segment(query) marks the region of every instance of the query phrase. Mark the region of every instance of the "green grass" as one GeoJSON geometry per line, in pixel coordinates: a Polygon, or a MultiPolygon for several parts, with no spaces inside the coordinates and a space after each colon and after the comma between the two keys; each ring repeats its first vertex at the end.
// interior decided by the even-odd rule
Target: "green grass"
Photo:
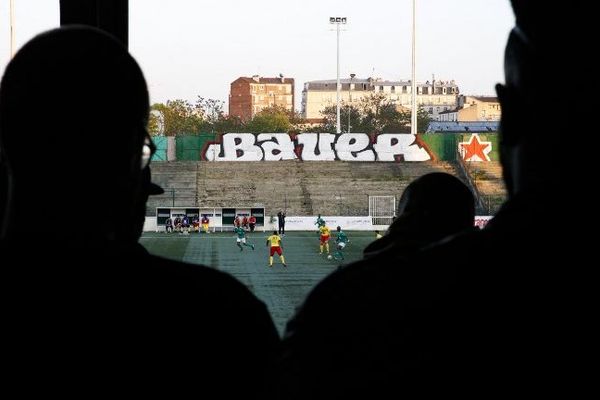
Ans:
{"type": "MultiPolygon", "coordinates": [[[[283,239],[283,250],[288,268],[284,269],[280,263],[278,256],[274,256],[274,267],[268,268],[268,249],[265,242],[269,232],[255,232],[248,235],[247,242],[255,244],[256,250],[252,251],[250,247],[245,247],[243,251],[239,250],[233,233],[192,234],[188,235],[157,233],[145,233],[139,241],[153,254],[190,263],[206,265],[231,274],[250,288],[256,296],[266,304],[279,331],[283,332],[286,321],[290,318],[312,288],[327,275],[336,269],[340,262],[329,260],[323,255],[319,255],[319,240],[316,232],[290,232],[283,239]]],[[[345,263],[353,262],[362,258],[362,251],[374,238],[374,232],[346,232],[351,241],[344,251],[345,263]]],[[[330,242],[330,249],[333,254],[335,244],[333,238],[330,242]]]]}

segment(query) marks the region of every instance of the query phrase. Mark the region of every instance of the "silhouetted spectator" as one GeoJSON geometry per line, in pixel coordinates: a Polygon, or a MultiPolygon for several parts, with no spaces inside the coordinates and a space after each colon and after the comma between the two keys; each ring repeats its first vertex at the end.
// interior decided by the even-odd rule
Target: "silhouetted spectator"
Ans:
{"type": "MultiPolygon", "coordinates": [[[[576,44],[592,37],[593,4],[580,2],[551,4],[522,0],[513,0],[518,25],[510,32],[505,55],[506,84],[496,86],[502,109],[499,149],[509,200],[483,230],[474,230],[445,239],[406,259],[391,247],[370,258],[344,267],[328,276],[309,295],[293,319],[288,323],[281,358],[273,370],[273,397],[291,399],[328,399],[408,397],[431,398],[454,396],[473,398],[494,396],[510,397],[519,392],[539,397],[573,397],[574,390],[579,398],[593,389],[592,367],[588,366],[590,351],[597,344],[597,335],[590,318],[597,313],[593,293],[597,292],[595,275],[587,260],[596,258],[590,237],[579,234],[589,221],[576,215],[589,206],[582,182],[595,182],[596,169],[584,166],[586,157],[575,160],[570,155],[578,136],[585,138],[586,118],[538,118],[547,114],[547,100],[557,97],[556,79],[560,76],[590,76],[589,52],[576,44]]],[[[596,90],[578,91],[578,103],[592,103],[596,90]]]]}
{"type": "Polygon", "coordinates": [[[445,237],[473,227],[475,212],[475,200],[469,188],[457,178],[449,174],[436,172],[419,177],[408,185],[401,196],[398,207],[397,217],[390,226],[385,236],[369,244],[364,251],[365,256],[373,255],[390,246],[394,246],[394,251],[399,252],[406,256],[418,250],[424,246],[434,243],[445,237]]]}
{"type": "Polygon", "coordinates": [[[126,393],[144,396],[167,390],[203,397],[254,398],[267,378],[264,368],[279,339],[266,307],[247,288],[231,276],[210,268],[177,262],[150,255],[138,242],[143,227],[147,195],[156,192],[147,167],[154,147],[145,128],[149,111],[149,100],[145,80],[136,62],[116,40],[96,29],[80,27],[56,29],[33,38],[17,53],[6,69],[0,88],[0,146],[11,169],[9,208],[0,247],[3,294],[3,361],[8,367],[4,376],[7,391],[57,393],[61,396],[126,393]],[[53,230],[42,237],[32,236],[30,224],[21,223],[35,215],[53,230]],[[67,226],[62,221],[68,214],[82,218],[67,226]]]}
{"type": "MultiPolygon", "coordinates": [[[[4,217],[7,211],[8,201],[8,186],[9,188],[7,165],[3,161],[3,156],[0,149],[0,229],[2,228],[3,224],[4,217]]],[[[0,238],[2,234],[0,230],[0,238]]]]}

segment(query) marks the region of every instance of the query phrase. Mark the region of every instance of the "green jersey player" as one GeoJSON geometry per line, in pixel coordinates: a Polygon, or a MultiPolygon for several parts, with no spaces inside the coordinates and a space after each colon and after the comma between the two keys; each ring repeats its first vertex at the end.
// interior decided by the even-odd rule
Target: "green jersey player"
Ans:
{"type": "Polygon", "coordinates": [[[337,226],[337,236],[335,241],[337,246],[336,247],[336,251],[333,255],[333,257],[337,260],[344,260],[343,250],[349,242],[349,240],[346,234],[342,231],[340,226],[337,226]]]}
{"type": "Polygon", "coordinates": [[[244,229],[240,226],[234,228],[234,232],[237,236],[237,245],[240,249],[240,251],[244,251],[243,250],[242,244],[244,246],[248,246],[252,248],[253,251],[255,247],[253,244],[248,244],[246,241],[246,233],[244,229]]]}

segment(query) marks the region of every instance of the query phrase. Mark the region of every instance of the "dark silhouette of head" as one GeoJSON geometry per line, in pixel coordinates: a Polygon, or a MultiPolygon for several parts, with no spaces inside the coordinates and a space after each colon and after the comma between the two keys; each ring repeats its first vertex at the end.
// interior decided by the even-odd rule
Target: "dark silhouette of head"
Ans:
{"type": "Polygon", "coordinates": [[[143,74],[135,61],[118,41],[102,31],[89,27],[72,26],[56,29],[39,35],[27,43],[16,55],[7,67],[0,86],[0,145],[10,167],[9,224],[7,234],[18,233],[20,224],[14,222],[34,214],[48,223],[64,218],[65,213],[80,216],[93,227],[88,235],[113,241],[137,241],[140,204],[149,187],[149,173],[142,170],[142,151],[148,136],[146,130],[149,108],[149,97],[143,74]]]}
{"type": "Polygon", "coordinates": [[[339,233],[341,231],[341,227],[339,226],[338,225],[336,229],[339,233]]]}
{"type": "Polygon", "coordinates": [[[273,231],[273,235],[277,235],[279,233],[277,231],[273,231]]]}
{"type": "Polygon", "coordinates": [[[396,229],[404,229],[408,226],[415,231],[425,232],[436,239],[456,233],[469,228],[473,226],[475,212],[473,195],[469,188],[457,178],[449,174],[436,172],[424,175],[416,179],[407,186],[400,199],[398,207],[398,217],[390,227],[390,233],[396,229]]]}
{"type": "MultiPolygon", "coordinates": [[[[516,25],[511,31],[506,45],[504,65],[505,71],[505,85],[498,84],[496,88],[502,109],[500,153],[507,189],[511,197],[520,192],[545,190],[552,187],[551,183],[571,174],[568,166],[554,161],[564,158],[564,149],[570,135],[575,135],[585,118],[577,119],[567,115],[558,118],[547,115],[548,99],[555,98],[560,91],[555,83],[559,79],[571,76],[593,76],[585,71],[586,66],[577,61],[586,56],[575,43],[588,35],[583,32],[590,27],[585,21],[586,13],[578,13],[577,5],[543,6],[537,2],[526,0],[511,0],[516,18],[516,25]]],[[[591,95],[592,91],[581,90],[578,94],[578,101],[582,104],[586,103],[585,97],[591,95]]]]}

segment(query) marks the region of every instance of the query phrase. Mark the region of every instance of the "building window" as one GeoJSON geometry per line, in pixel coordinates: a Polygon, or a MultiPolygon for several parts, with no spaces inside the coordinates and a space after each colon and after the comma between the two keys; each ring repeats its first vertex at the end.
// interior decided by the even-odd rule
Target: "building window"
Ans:
{"type": "Polygon", "coordinates": [[[394,93],[395,93],[395,86],[391,86],[391,92],[394,93]]]}
{"type": "Polygon", "coordinates": [[[367,90],[367,84],[362,84],[363,90],[367,90]]]}
{"type": "Polygon", "coordinates": [[[384,91],[384,86],[379,86],[379,90],[382,91],[384,91]]]}
{"type": "Polygon", "coordinates": [[[433,107],[430,107],[428,111],[429,114],[433,114],[434,110],[433,111],[433,107]]]}
{"type": "Polygon", "coordinates": [[[429,90],[428,89],[430,88],[426,87],[423,87],[422,89],[422,93],[425,94],[429,94],[429,90]]]}

